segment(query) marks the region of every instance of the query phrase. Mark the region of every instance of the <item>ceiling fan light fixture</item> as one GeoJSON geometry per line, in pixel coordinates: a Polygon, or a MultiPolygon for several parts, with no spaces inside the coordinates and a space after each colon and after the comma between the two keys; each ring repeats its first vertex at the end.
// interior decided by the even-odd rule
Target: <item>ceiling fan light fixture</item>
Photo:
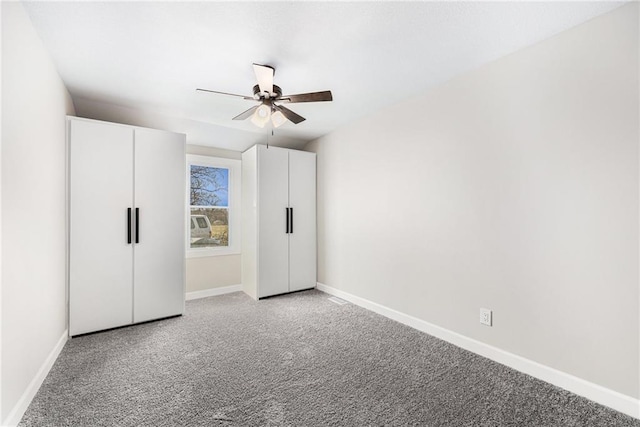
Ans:
{"type": "Polygon", "coordinates": [[[275,111],[271,116],[271,121],[272,119],[273,126],[277,128],[283,124],[287,121],[287,119],[282,112],[278,111],[275,111]]]}
{"type": "Polygon", "coordinates": [[[271,108],[264,104],[263,104],[258,107],[254,113],[251,118],[251,122],[258,127],[263,128],[271,117],[271,108]]]}

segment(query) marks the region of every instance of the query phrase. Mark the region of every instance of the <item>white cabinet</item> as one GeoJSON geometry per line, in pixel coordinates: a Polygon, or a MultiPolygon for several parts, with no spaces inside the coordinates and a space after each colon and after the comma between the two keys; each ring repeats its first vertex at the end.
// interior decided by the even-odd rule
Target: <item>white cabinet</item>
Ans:
{"type": "Polygon", "coordinates": [[[257,145],[243,153],[242,161],[243,177],[243,223],[242,278],[244,291],[256,299],[316,287],[316,157],[314,153],[257,145]]]}
{"type": "Polygon", "coordinates": [[[181,134],[70,117],[68,123],[69,165],[69,323],[70,336],[181,314],[184,307],[184,270],[185,136],[181,134]]]}

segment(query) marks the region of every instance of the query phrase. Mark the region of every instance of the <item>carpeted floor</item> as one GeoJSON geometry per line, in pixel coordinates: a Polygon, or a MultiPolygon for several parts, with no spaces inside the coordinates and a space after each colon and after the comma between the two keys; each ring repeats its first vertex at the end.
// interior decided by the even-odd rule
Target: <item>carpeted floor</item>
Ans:
{"type": "Polygon", "coordinates": [[[353,305],[338,305],[328,300],[329,295],[313,290],[255,302],[242,292],[187,302],[185,316],[76,338],[68,342],[22,420],[20,426],[464,426],[640,426],[640,422],[626,416],[353,305]]]}

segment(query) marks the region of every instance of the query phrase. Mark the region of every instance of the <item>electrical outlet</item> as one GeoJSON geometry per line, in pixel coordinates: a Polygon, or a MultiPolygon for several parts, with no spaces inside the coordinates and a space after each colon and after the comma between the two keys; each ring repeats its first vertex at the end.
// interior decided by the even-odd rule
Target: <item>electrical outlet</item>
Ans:
{"type": "Polygon", "coordinates": [[[480,323],[488,326],[492,326],[492,310],[483,308],[480,308],[480,323]]]}

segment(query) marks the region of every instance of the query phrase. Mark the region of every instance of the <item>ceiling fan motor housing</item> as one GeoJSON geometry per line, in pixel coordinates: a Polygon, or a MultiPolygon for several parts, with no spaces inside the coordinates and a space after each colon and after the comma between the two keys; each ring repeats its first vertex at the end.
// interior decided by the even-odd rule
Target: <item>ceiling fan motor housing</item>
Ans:
{"type": "Polygon", "coordinates": [[[274,84],[273,87],[273,92],[267,95],[266,93],[261,93],[259,85],[255,85],[253,88],[253,92],[254,98],[259,99],[271,98],[272,99],[279,99],[282,95],[282,91],[280,87],[274,84]]]}

